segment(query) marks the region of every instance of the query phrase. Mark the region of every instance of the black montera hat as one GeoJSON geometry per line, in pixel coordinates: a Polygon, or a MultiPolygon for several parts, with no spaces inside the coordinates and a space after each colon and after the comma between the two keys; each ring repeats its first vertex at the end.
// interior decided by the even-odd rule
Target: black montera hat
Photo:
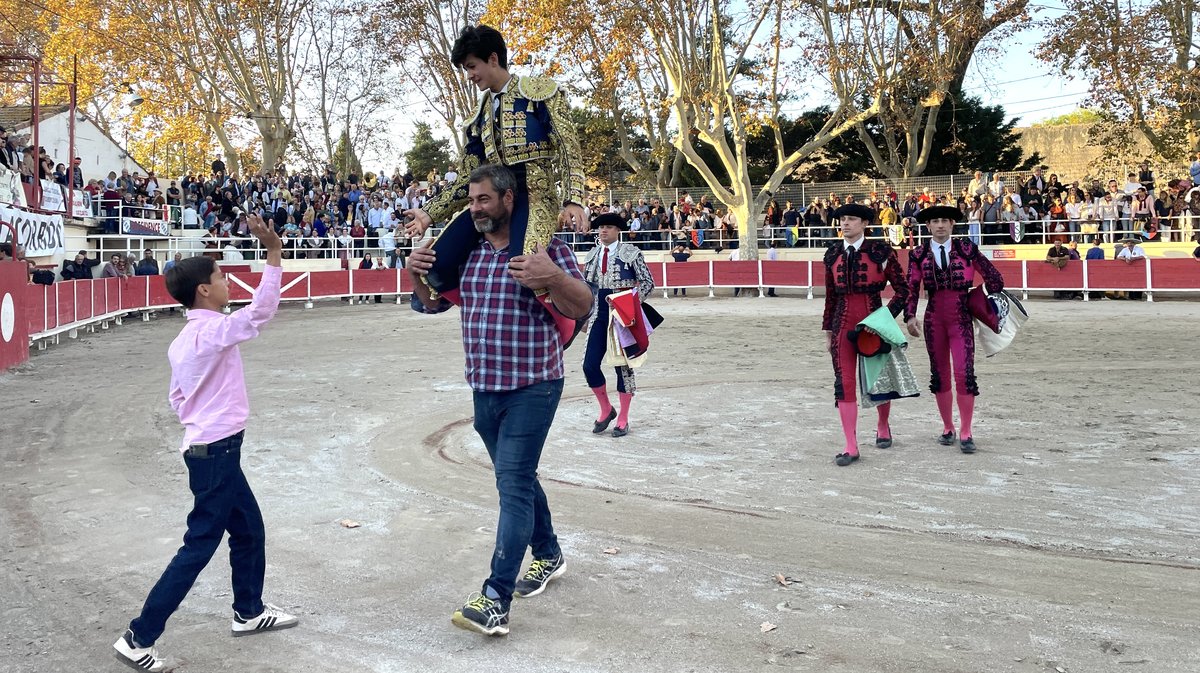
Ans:
{"type": "Polygon", "coordinates": [[[833,218],[839,219],[845,216],[857,217],[867,222],[871,222],[875,219],[876,212],[873,208],[857,203],[850,203],[841,206],[834,211],[833,218]]]}
{"type": "Polygon", "coordinates": [[[620,216],[614,213],[604,213],[594,219],[591,224],[594,229],[598,229],[603,226],[612,226],[624,231],[628,229],[628,222],[620,216]]]}
{"type": "Polygon", "coordinates": [[[937,205],[927,207],[918,212],[916,218],[921,224],[927,224],[931,219],[940,218],[947,218],[957,222],[962,221],[964,217],[963,213],[957,207],[946,205],[937,205]]]}

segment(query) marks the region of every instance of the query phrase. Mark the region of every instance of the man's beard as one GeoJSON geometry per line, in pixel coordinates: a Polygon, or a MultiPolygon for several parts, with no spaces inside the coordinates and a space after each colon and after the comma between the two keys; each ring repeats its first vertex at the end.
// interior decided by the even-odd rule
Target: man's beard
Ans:
{"type": "Polygon", "coordinates": [[[481,217],[473,218],[474,226],[479,233],[486,234],[494,233],[507,222],[507,217],[499,218],[495,218],[485,215],[481,217]]]}

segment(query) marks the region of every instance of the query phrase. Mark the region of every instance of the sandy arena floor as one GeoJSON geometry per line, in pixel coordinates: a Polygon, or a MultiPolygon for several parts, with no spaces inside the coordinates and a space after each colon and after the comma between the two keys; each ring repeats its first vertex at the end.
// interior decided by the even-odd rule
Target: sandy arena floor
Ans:
{"type": "MultiPolygon", "coordinates": [[[[930,673],[1200,672],[1200,457],[1195,402],[1200,303],[1030,302],[1032,318],[1018,345],[977,367],[981,385],[975,432],[981,452],[969,457],[935,444],[940,429],[931,395],[894,405],[895,448],[875,451],[871,416],[859,420],[864,459],[848,469],[832,465],[840,435],[831,402],[831,368],[819,342],[820,300],[698,297],[655,302],[669,321],[655,338],[653,361],[642,371],[630,435],[620,440],[589,433],[595,406],[579,371],[583,345],[570,349],[567,389],[541,465],[569,571],[542,596],[515,603],[510,637],[490,640],[451,627],[449,615],[486,575],[494,533],[496,497],[486,455],[473,432],[456,316],[422,316],[393,305],[286,307],[261,338],[243,348],[253,407],[243,463],[264,510],[268,533],[267,599],[302,615],[301,628],[253,638],[229,638],[229,567],[220,551],[158,643],[182,672],[307,673],[446,671],[592,672],[795,671],[930,673]]],[[[123,671],[109,649],[179,544],[190,499],[177,446],[181,431],[166,401],[166,347],[181,325],[179,314],[164,314],[51,348],[0,381],[3,493],[0,497],[0,672],[123,671]]],[[[911,357],[919,378],[928,380],[923,344],[911,357]]]]}

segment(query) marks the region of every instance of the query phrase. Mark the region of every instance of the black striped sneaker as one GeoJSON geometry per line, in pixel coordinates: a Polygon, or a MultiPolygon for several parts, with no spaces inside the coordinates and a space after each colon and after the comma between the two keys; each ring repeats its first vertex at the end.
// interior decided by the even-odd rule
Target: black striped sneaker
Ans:
{"type": "Polygon", "coordinates": [[[532,561],[527,571],[521,579],[517,581],[514,591],[514,595],[524,598],[535,596],[543,592],[550,581],[559,577],[565,572],[565,562],[560,552],[556,557],[548,559],[536,559],[532,561]]]}
{"type": "Polygon", "coordinates": [[[243,618],[235,612],[231,628],[233,637],[244,636],[269,631],[290,628],[298,625],[299,621],[297,617],[286,613],[277,607],[269,603],[264,605],[264,611],[259,615],[252,618],[243,618]]]}
{"type": "Polygon", "coordinates": [[[452,615],[452,623],[460,628],[491,636],[507,635],[509,631],[508,623],[509,619],[509,605],[499,600],[490,598],[481,594],[472,594],[465,605],[452,615]]]}
{"type": "Polygon", "coordinates": [[[153,673],[160,673],[167,670],[165,662],[158,654],[155,647],[140,647],[134,642],[132,631],[127,630],[125,634],[114,644],[117,659],[133,669],[153,673]]]}

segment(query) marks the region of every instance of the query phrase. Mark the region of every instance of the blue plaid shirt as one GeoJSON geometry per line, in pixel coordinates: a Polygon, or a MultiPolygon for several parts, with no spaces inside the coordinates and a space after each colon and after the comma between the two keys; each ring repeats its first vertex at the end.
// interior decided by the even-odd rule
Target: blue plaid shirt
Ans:
{"type": "MultiPolygon", "coordinates": [[[[484,237],[472,252],[464,266],[459,283],[466,380],[472,389],[479,392],[497,392],[513,390],[541,382],[562,379],[564,374],[562,345],[553,319],[531,290],[520,285],[508,272],[508,249],[496,250],[484,237]]],[[[568,245],[554,238],[546,250],[552,260],[575,279],[583,280],[576,257],[568,245]]],[[[450,303],[443,300],[438,309],[422,311],[434,313],[449,309],[450,303]]]]}

